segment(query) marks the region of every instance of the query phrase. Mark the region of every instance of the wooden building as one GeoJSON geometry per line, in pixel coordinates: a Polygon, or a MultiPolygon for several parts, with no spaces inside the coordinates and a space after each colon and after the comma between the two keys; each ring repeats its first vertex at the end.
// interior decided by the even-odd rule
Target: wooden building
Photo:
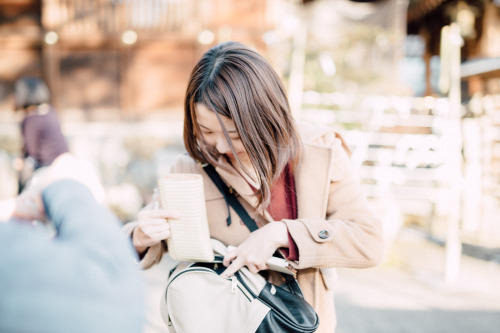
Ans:
{"type": "Polygon", "coordinates": [[[237,1],[213,0],[0,0],[0,111],[11,110],[13,106],[13,82],[21,75],[34,75],[46,78],[53,93],[53,102],[59,110],[83,112],[83,119],[92,120],[118,119],[125,120],[140,119],[154,112],[181,108],[187,78],[195,62],[204,51],[216,42],[234,38],[262,50],[264,46],[262,35],[269,26],[266,16],[266,0],[237,1]]]}

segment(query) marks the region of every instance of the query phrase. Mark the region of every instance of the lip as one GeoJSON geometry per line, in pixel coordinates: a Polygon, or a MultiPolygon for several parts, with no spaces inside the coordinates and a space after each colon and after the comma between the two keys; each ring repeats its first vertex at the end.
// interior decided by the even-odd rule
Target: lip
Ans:
{"type": "Polygon", "coordinates": [[[240,158],[242,157],[244,153],[242,152],[238,152],[235,154],[231,153],[227,153],[225,154],[228,158],[232,158],[234,159],[236,155],[239,159],[240,158]]]}

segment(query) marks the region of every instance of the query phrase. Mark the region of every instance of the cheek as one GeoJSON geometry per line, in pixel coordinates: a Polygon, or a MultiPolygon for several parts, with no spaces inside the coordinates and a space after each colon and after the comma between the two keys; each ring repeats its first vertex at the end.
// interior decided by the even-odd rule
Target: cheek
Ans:
{"type": "Polygon", "coordinates": [[[233,145],[236,151],[237,152],[241,152],[246,154],[246,150],[242,142],[238,140],[239,141],[235,142],[233,140],[233,145]]]}
{"type": "Polygon", "coordinates": [[[202,136],[204,141],[207,145],[212,146],[212,147],[216,145],[216,141],[213,136],[209,135],[204,135],[202,136]]]}

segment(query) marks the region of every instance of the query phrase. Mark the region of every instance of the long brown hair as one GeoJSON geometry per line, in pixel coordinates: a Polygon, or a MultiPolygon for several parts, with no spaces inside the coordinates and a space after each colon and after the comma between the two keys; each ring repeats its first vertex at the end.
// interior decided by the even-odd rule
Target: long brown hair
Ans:
{"type": "MultiPolygon", "coordinates": [[[[292,118],[286,94],[280,79],[267,61],[255,51],[237,42],[226,42],[215,46],[206,52],[195,66],[191,74],[185,98],[184,142],[187,151],[193,158],[203,163],[208,163],[218,166],[216,151],[205,144],[196,119],[195,106],[199,102],[215,113],[217,117],[224,116],[233,120],[241,140],[256,172],[260,189],[259,203],[262,210],[270,203],[271,185],[280,174],[289,161],[295,165],[300,151],[300,140],[292,118]]],[[[235,152],[225,127],[218,118],[232,151],[235,152]]],[[[235,154],[239,164],[248,175],[249,173],[235,154]]]]}

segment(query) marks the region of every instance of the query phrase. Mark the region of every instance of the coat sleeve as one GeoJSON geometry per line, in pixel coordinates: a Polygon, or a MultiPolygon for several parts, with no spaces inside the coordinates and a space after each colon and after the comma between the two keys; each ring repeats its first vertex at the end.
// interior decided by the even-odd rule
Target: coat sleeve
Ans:
{"type": "MultiPolygon", "coordinates": [[[[143,269],[147,269],[160,262],[162,258],[165,248],[162,241],[148,248],[143,256],[138,261],[139,266],[143,269]]],[[[126,235],[131,238],[134,231],[137,225],[137,221],[133,221],[125,224],[122,228],[126,235]]]]}
{"type": "Polygon", "coordinates": [[[330,267],[335,268],[345,267],[352,268],[362,268],[376,266],[382,260],[384,245],[381,224],[370,208],[360,184],[353,174],[348,152],[343,148],[340,139],[332,137],[332,162],[332,166],[329,178],[326,213],[324,218],[301,218],[297,220],[284,220],[293,239],[297,245],[299,253],[299,260],[291,263],[298,269],[313,267],[318,268],[330,267]]]}

